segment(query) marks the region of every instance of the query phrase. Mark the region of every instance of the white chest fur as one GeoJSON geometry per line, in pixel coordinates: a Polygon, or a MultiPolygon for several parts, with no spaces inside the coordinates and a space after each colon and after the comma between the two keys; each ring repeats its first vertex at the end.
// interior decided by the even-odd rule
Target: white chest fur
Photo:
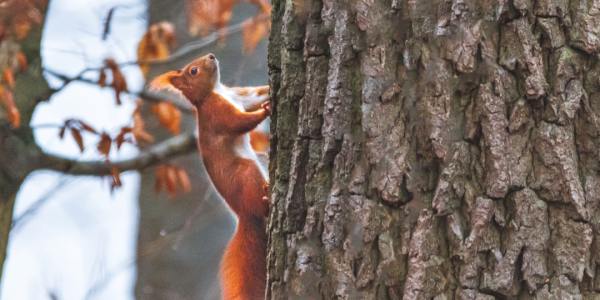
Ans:
{"type": "MultiPolygon", "coordinates": [[[[243,158],[252,160],[256,162],[264,178],[268,178],[267,173],[263,166],[258,159],[257,155],[252,148],[250,142],[250,138],[249,134],[245,134],[236,141],[236,154],[243,158]]],[[[220,83],[215,86],[214,92],[218,93],[225,99],[237,108],[242,111],[246,111],[246,109],[247,99],[240,99],[240,97],[230,89],[220,83]]],[[[257,99],[251,99],[254,101],[258,102],[258,97],[259,96],[255,96],[257,99]]],[[[250,96],[245,96],[244,98],[252,97],[250,96]]],[[[252,104],[248,104],[251,106],[252,104]]]]}

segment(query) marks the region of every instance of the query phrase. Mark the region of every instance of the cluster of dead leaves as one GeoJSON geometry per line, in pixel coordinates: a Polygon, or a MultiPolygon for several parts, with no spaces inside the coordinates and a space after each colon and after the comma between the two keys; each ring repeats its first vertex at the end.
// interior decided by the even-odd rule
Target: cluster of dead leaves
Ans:
{"type": "MultiPolygon", "coordinates": [[[[4,43],[8,40],[22,40],[28,36],[33,25],[37,26],[41,25],[43,18],[41,11],[47,3],[41,0],[10,0],[8,1],[3,1],[0,6],[0,43],[4,43]]],[[[12,127],[16,128],[20,127],[21,117],[14,100],[15,74],[19,72],[24,72],[27,68],[28,63],[25,54],[16,48],[17,51],[7,51],[10,57],[3,62],[1,73],[2,77],[0,85],[0,104],[4,108],[8,120],[12,127]]],[[[9,48],[5,46],[5,51],[9,48]]]]}
{"type": "Polygon", "coordinates": [[[19,111],[16,106],[13,95],[13,92],[2,85],[0,85],[0,103],[4,106],[7,116],[9,122],[13,128],[18,128],[20,125],[20,115],[19,111]]]}
{"type": "Polygon", "coordinates": [[[265,153],[268,151],[270,144],[269,136],[267,133],[256,130],[254,130],[250,132],[250,142],[253,150],[258,153],[265,153]]]}
{"type": "Polygon", "coordinates": [[[127,92],[127,83],[124,76],[120,70],[119,66],[114,59],[110,58],[106,58],[104,62],[104,66],[100,69],[100,73],[98,81],[99,86],[103,87],[110,86],[115,92],[115,97],[117,105],[121,105],[122,103],[120,96],[122,92],[127,92]],[[112,76],[112,81],[107,85],[107,72],[110,72],[112,76]]]}
{"type": "Polygon", "coordinates": [[[17,40],[21,40],[27,37],[32,27],[41,25],[43,20],[43,16],[41,12],[47,4],[47,0],[8,0],[4,1],[1,1],[0,10],[0,42],[8,37],[12,37],[17,40]]]}
{"type": "Polygon", "coordinates": [[[96,146],[98,152],[104,156],[107,161],[109,160],[109,153],[112,146],[114,144],[118,151],[124,143],[128,142],[133,144],[133,140],[127,135],[132,134],[132,128],[126,127],[121,128],[120,132],[114,138],[105,132],[100,132],[84,121],[77,119],[67,119],[60,128],[59,133],[59,138],[63,139],[68,130],[79,148],[80,152],[84,152],[85,148],[84,138],[82,134],[84,132],[97,136],[99,140],[96,146]]]}
{"type": "Polygon", "coordinates": [[[0,85],[0,105],[4,108],[8,120],[12,127],[16,128],[20,127],[21,119],[20,114],[14,99],[15,74],[19,72],[24,72],[27,68],[27,59],[24,53],[19,50],[20,46],[14,42],[25,39],[29,34],[33,26],[40,26],[43,20],[42,10],[47,4],[47,0],[8,0],[4,1],[0,1],[0,43],[12,43],[17,45],[11,51],[11,47],[3,47],[2,55],[7,59],[2,59],[1,73],[2,77],[0,85]]]}
{"type": "Polygon", "coordinates": [[[154,142],[154,137],[150,133],[146,131],[145,126],[145,122],[142,116],[141,109],[144,101],[138,99],[136,103],[136,108],[133,113],[133,122],[132,133],[137,141],[140,143],[150,143],[154,142]]]}
{"type": "MultiPolygon", "coordinates": [[[[109,154],[114,145],[118,151],[125,143],[133,144],[142,142],[149,143],[154,141],[153,136],[146,131],[144,122],[141,115],[141,109],[142,101],[138,99],[136,108],[133,113],[133,127],[125,126],[121,128],[118,134],[112,136],[106,132],[100,132],[84,121],[77,119],[66,119],[59,129],[59,138],[63,140],[68,131],[82,153],[85,150],[84,133],[92,134],[98,138],[96,145],[96,149],[103,157],[107,165],[111,165],[109,154]]],[[[188,193],[191,189],[188,173],[182,168],[167,164],[156,166],[156,179],[155,186],[158,193],[162,189],[166,190],[171,197],[175,197],[180,192],[188,193]]],[[[120,175],[120,171],[112,165],[109,176],[111,191],[122,186],[120,175]]]]}
{"type": "Polygon", "coordinates": [[[148,30],[144,35],[138,45],[137,54],[140,67],[144,76],[147,76],[149,70],[149,66],[148,62],[166,59],[175,45],[176,40],[175,37],[175,30],[173,25],[169,22],[163,21],[150,26],[148,30]]]}
{"type": "Polygon", "coordinates": [[[175,134],[180,134],[181,112],[175,105],[170,102],[159,102],[161,103],[154,104],[151,109],[154,114],[157,118],[160,124],[167,129],[170,133],[175,134]]]}
{"type": "MultiPolygon", "coordinates": [[[[170,102],[160,102],[151,106],[151,111],[158,120],[160,124],[172,134],[179,134],[181,130],[181,111],[170,102]]],[[[145,130],[145,122],[142,116],[141,109],[143,105],[143,101],[139,99],[136,103],[136,108],[133,113],[133,122],[132,133],[138,142],[147,143],[152,143],[154,140],[153,136],[145,130]]]]}
{"type": "MultiPolygon", "coordinates": [[[[68,130],[82,153],[86,149],[82,132],[86,132],[101,138],[96,146],[98,152],[104,156],[108,161],[109,152],[113,144],[118,151],[124,143],[137,144],[149,144],[154,142],[154,137],[145,129],[145,122],[142,116],[141,109],[143,104],[142,100],[137,100],[135,109],[132,114],[133,123],[132,126],[125,126],[121,128],[118,134],[112,137],[106,132],[100,132],[84,121],[77,119],[67,119],[61,126],[59,132],[59,138],[63,139],[68,130]]],[[[177,109],[177,113],[170,112],[166,113],[162,112],[160,113],[170,115],[165,117],[159,118],[159,122],[163,122],[173,130],[177,130],[174,134],[179,133],[179,127],[180,113],[177,109]],[[177,123],[170,119],[173,114],[179,114],[177,123]]]]}
{"type": "Polygon", "coordinates": [[[187,15],[187,28],[190,35],[195,36],[205,36],[215,30],[223,28],[230,20],[232,15],[232,11],[236,1],[234,0],[187,0],[185,3],[185,8],[187,15]]]}
{"type": "Polygon", "coordinates": [[[2,78],[0,84],[0,103],[6,112],[7,118],[12,127],[16,128],[20,127],[20,114],[15,102],[13,92],[16,84],[15,77],[15,73],[20,72],[24,72],[27,68],[28,65],[26,56],[20,51],[15,54],[13,58],[8,60],[10,65],[7,65],[2,72],[2,78]]]}
{"type": "MultiPolygon", "coordinates": [[[[137,51],[139,64],[144,76],[148,76],[149,68],[148,62],[157,61],[168,58],[172,49],[175,45],[175,32],[174,27],[171,23],[163,21],[152,25],[144,35],[139,43],[137,51]]],[[[177,134],[180,132],[181,112],[175,105],[168,101],[164,101],[156,104],[153,104],[151,108],[152,113],[156,116],[160,124],[173,134],[177,134]]]]}
{"type": "MultiPolygon", "coordinates": [[[[188,32],[191,36],[205,36],[212,32],[223,29],[229,22],[231,18],[233,7],[239,1],[233,0],[187,0],[186,5],[188,32]]],[[[244,52],[248,53],[253,51],[261,40],[266,37],[270,29],[270,19],[271,5],[265,0],[249,0],[249,2],[255,4],[259,9],[257,15],[243,24],[243,32],[244,52]]]]}
{"type": "Polygon", "coordinates": [[[256,48],[261,40],[267,36],[270,30],[270,20],[267,16],[263,15],[258,15],[244,23],[242,31],[243,43],[243,49],[244,53],[252,53],[256,48]]]}
{"type": "MultiPolygon", "coordinates": [[[[175,45],[175,32],[174,27],[171,23],[163,21],[152,25],[144,35],[139,43],[137,51],[139,64],[144,76],[148,76],[149,66],[148,62],[157,61],[168,58],[172,49],[175,45]]],[[[176,134],[180,133],[181,111],[170,102],[165,101],[155,104],[153,104],[151,108],[152,113],[156,116],[160,124],[168,130],[171,134],[176,134]]],[[[143,122],[138,106],[138,113],[134,118],[136,124],[141,124],[140,128],[143,128],[143,122]]],[[[143,140],[150,136],[145,131],[141,131],[143,140]]]]}
{"type": "Polygon", "coordinates": [[[175,166],[171,164],[164,164],[159,166],[155,170],[155,190],[157,193],[164,190],[172,197],[176,196],[178,192],[187,193],[191,191],[191,183],[188,175],[185,169],[175,166]]]}
{"type": "MultiPolygon", "coordinates": [[[[110,144],[113,143],[120,145],[125,142],[132,142],[128,137],[129,134],[133,135],[138,144],[143,143],[148,144],[154,142],[154,138],[146,129],[146,125],[142,113],[143,100],[137,99],[136,106],[132,116],[133,122],[133,127],[123,127],[120,132],[112,141],[109,136],[103,135],[97,147],[102,154],[105,149],[110,149],[110,144]]],[[[155,185],[157,192],[164,188],[171,197],[175,197],[179,191],[188,192],[191,190],[190,181],[186,171],[184,169],[165,164],[156,167],[155,185]]],[[[160,102],[151,106],[151,111],[157,118],[160,124],[173,134],[180,134],[181,112],[171,102],[160,102]]],[[[111,184],[111,188],[121,186],[114,184],[121,181],[115,181],[118,177],[118,173],[112,175],[113,179],[111,184]]]]}
{"type": "MultiPolygon", "coordinates": [[[[67,119],[60,128],[59,132],[59,136],[62,140],[68,130],[82,153],[85,149],[84,138],[81,132],[86,132],[97,136],[100,138],[96,146],[97,151],[104,156],[106,164],[110,165],[110,160],[109,156],[110,150],[114,143],[119,150],[124,142],[133,142],[126,135],[131,132],[131,129],[127,127],[123,127],[118,135],[114,139],[107,132],[100,132],[84,121],[76,119],[67,119]]],[[[111,192],[123,185],[120,178],[120,172],[116,167],[112,166],[110,170],[110,184],[111,192]]]]}

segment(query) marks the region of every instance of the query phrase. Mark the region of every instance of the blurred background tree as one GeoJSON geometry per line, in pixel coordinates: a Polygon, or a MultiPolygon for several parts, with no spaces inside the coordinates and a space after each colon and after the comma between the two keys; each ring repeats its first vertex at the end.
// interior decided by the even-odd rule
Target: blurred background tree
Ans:
{"type": "Polygon", "coordinates": [[[268,33],[270,5],[262,1],[140,1],[11,0],[0,3],[0,170],[0,262],[5,265],[2,277],[2,299],[124,299],[136,297],[142,299],[210,299],[219,297],[218,266],[222,252],[234,228],[234,220],[207,181],[195,147],[193,113],[182,99],[169,99],[144,90],[144,79],[164,70],[178,68],[198,56],[212,51],[220,59],[223,83],[230,85],[262,85],[267,81],[265,37],[268,33]]]}

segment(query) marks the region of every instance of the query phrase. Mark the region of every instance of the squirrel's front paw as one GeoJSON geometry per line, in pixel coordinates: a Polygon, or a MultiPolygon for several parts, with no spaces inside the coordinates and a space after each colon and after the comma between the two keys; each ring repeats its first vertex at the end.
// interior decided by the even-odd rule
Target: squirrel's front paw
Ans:
{"type": "Polygon", "coordinates": [[[270,199],[269,194],[270,196],[269,187],[269,183],[265,183],[263,186],[264,192],[265,192],[265,196],[262,197],[262,200],[267,207],[267,212],[269,209],[270,203],[270,199]]]}
{"type": "Polygon", "coordinates": [[[271,115],[271,106],[270,101],[267,101],[261,104],[261,108],[264,109],[267,114],[267,115],[271,115]]]}

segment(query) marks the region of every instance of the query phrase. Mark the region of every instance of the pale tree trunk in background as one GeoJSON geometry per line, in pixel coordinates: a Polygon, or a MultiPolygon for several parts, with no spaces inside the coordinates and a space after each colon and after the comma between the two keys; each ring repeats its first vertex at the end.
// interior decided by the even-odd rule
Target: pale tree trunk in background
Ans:
{"type": "MultiPolygon", "coordinates": [[[[154,187],[154,168],[142,171],[141,186],[139,202],[140,218],[137,248],[137,264],[136,299],[215,299],[219,297],[218,268],[221,254],[228,240],[233,223],[226,210],[207,183],[202,164],[196,151],[190,154],[172,161],[175,165],[186,168],[192,182],[192,191],[188,194],[179,195],[173,199],[169,199],[165,192],[156,193],[154,187]]],[[[186,26],[183,1],[149,0],[149,24],[167,20],[172,22],[177,30],[178,44],[183,45],[190,40],[185,38],[186,26]]],[[[150,104],[145,104],[143,113],[149,130],[158,141],[167,138],[171,135],[156,121],[156,117],[150,111],[150,104]]],[[[151,73],[155,74],[180,67],[200,54],[194,53],[172,64],[152,68],[151,73]]],[[[182,132],[193,132],[195,124],[194,115],[182,113],[182,132]]]]}
{"type": "MultiPolygon", "coordinates": [[[[2,274],[2,267],[6,258],[6,252],[8,244],[8,238],[12,223],[12,215],[16,195],[25,178],[39,163],[39,156],[41,152],[33,137],[33,133],[28,125],[35,106],[40,100],[46,99],[51,92],[42,74],[41,65],[40,48],[42,28],[34,24],[27,38],[19,42],[6,38],[0,41],[0,69],[4,68],[9,57],[14,57],[16,50],[20,49],[26,56],[29,65],[25,72],[16,75],[16,86],[14,92],[15,101],[21,116],[21,129],[11,129],[4,108],[0,109],[0,278],[2,274]]],[[[45,16],[45,9],[40,12],[45,16]]]]}
{"type": "MultiPolygon", "coordinates": [[[[224,249],[231,237],[235,227],[235,220],[208,180],[198,152],[194,152],[173,161],[175,165],[186,168],[192,183],[192,191],[169,200],[164,192],[159,194],[154,192],[154,168],[143,170],[139,205],[140,209],[140,219],[137,249],[137,266],[136,297],[140,299],[220,299],[219,266],[224,249]]],[[[262,85],[267,83],[266,58],[266,41],[260,44],[255,52],[247,56],[242,55],[241,34],[228,35],[223,45],[212,44],[205,48],[192,52],[173,63],[152,68],[151,75],[179,68],[199,56],[211,52],[215,53],[220,62],[222,80],[229,85],[262,85]]],[[[202,37],[188,37],[184,1],[152,0],[149,4],[149,24],[164,21],[171,21],[177,30],[177,42],[179,47],[202,37]]],[[[145,122],[158,141],[169,135],[149,111],[149,105],[145,105],[145,122]]],[[[255,9],[251,4],[237,5],[230,24],[236,24],[254,15],[255,9]]],[[[194,132],[196,124],[195,115],[183,112],[182,132],[194,132]]]]}
{"type": "Polygon", "coordinates": [[[270,216],[267,299],[493,299],[593,299],[600,296],[600,145],[598,116],[600,112],[600,3],[586,0],[491,1],[469,0],[442,1],[382,0],[375,1],[310,0],[274,2],[269,58],[274,110],[270,174],[273,205],[270,216]]]}

